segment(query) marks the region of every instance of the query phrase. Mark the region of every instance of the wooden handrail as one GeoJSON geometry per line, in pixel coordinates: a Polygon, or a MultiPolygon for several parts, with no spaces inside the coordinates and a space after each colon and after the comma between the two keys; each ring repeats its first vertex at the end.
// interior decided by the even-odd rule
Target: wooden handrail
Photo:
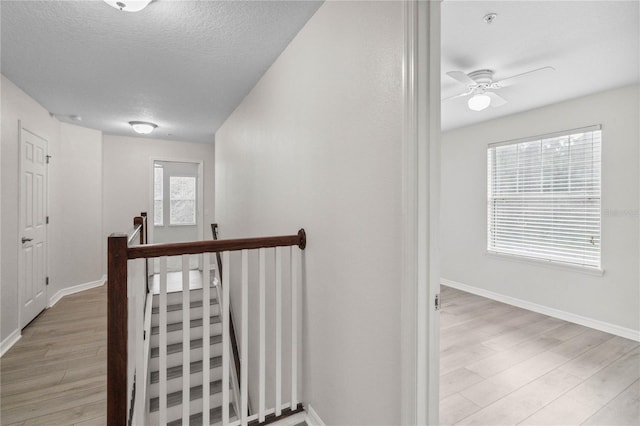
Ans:
{"type": "Polygon", "coordinates": [[[165,244],[149,244],[141,246],[129,247],[128,252],[128,259],[147,258],[151,258],[165,256],[175,256],[187,254],[194,254],[251,249],[279,247],[286,246],[297,246],[304,251],[306,244],[306,235],[303,228],[295,235],[253,238],[222,240],[188,242],[165,244]]]}

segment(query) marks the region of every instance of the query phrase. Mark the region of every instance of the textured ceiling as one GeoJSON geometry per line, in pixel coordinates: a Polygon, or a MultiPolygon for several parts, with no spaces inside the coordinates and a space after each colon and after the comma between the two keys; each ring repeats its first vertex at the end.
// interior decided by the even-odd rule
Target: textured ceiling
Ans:
{"type": "Polygon", "coordinates": [[[446,71],[459,70],[467,73],[480,69],[495,70],[495,80],[545,66],[553,66],[557,71],[535,75],[512,86],[496,91],[508,101],[506,105],[477,112],[469,110],[466,103],[468,97],[456,99],[442,103],[442,125],[444,130],[464,126],[617,87],[640,82],[640,13],[638,0],[613,1],[462,1],[445,0],[442,5],[442,98],[464,92],[464,87],[446,75],[446,71]],[[499,14],[493,23],[487,25],[482,18],[491,11],[499,14]]]}
{"type": "Polygon", "coordinates": [[[69,121],[68,115],[82,116],[82,126],[98,129],[110,134],[133,135],[127,122],[138,120],[155,122],[159,127],[150,136],[159,138],[211,143],[216,131],[322,3],[317,1],[176,1],[156,0],[140,13],[121,12],[100,1],[3,1],[1,5],[1,70],[4,75],[63,121],[69,121]]]}

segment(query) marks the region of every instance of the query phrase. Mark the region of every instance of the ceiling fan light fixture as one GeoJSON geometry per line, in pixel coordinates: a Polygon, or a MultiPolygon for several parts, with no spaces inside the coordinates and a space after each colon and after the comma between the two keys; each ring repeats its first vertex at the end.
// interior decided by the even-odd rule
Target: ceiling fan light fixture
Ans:
{"type": "Polygon", "coordinates": [[[483,93],[479,94],[476,94],[468,100],[468,106],[471,110],[476,111],[481,111],[485,109],[489,106],[491,102],[491,98],[487,95],[483,93]]]}
{"type": "Polygon", "coordinates": [[[131,12],[136,12],[140,11],[150,4],[153,0],[119,0],[115,1],[109,0],[104,0],[107,4],[118,10],[122,11],[131,12]]]}
{"type": "Polygon", "coordinates": [[[148,122],[138,121],[131,121],[129,123],[134,131],[139,134],[150,134],[154,129],[158,127],[156,124],[148,122]]]}

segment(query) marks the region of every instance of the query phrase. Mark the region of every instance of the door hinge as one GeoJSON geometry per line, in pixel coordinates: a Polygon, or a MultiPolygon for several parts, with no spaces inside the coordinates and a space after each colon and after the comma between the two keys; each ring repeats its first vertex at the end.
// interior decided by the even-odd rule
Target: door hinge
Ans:
{"type": "Polygon", "coordinates": [[[49,224],[49,216],[46,216],[46,224],[49,224]]]}
{"type": "Polygon", "coordinates": [[[53,157],[51,155],[47,155],[45,156],[46,160],[46,164],[49,164],[50,163],[50,159],[53,157]]]}
{"type": "Polygon", "coordinates": [[[48,287],[49,283],[49,277],[46,277],[45,279],[45,283],[48,287]]]}
{"type": "Polygon", "coordinates": [[[435,301],[434,305],[435,311],[439,311],[440,309],[440,296],[441,295],[437,294],[435,296],[435,301]]]}

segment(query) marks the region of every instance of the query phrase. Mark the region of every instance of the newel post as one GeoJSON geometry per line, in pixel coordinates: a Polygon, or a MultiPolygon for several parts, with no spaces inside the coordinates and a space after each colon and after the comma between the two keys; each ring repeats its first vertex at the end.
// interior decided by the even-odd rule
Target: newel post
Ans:
{"type": "Polygon", "coordinates": [[[126,425],[127,421],[127,307],[127,242],[128,238],[126,234],[114,233],[108,237],[108,269],[107,288],[108,292],[107,329],[107,364],[108,368],[107,377],[107,425],[126,425]]]}

